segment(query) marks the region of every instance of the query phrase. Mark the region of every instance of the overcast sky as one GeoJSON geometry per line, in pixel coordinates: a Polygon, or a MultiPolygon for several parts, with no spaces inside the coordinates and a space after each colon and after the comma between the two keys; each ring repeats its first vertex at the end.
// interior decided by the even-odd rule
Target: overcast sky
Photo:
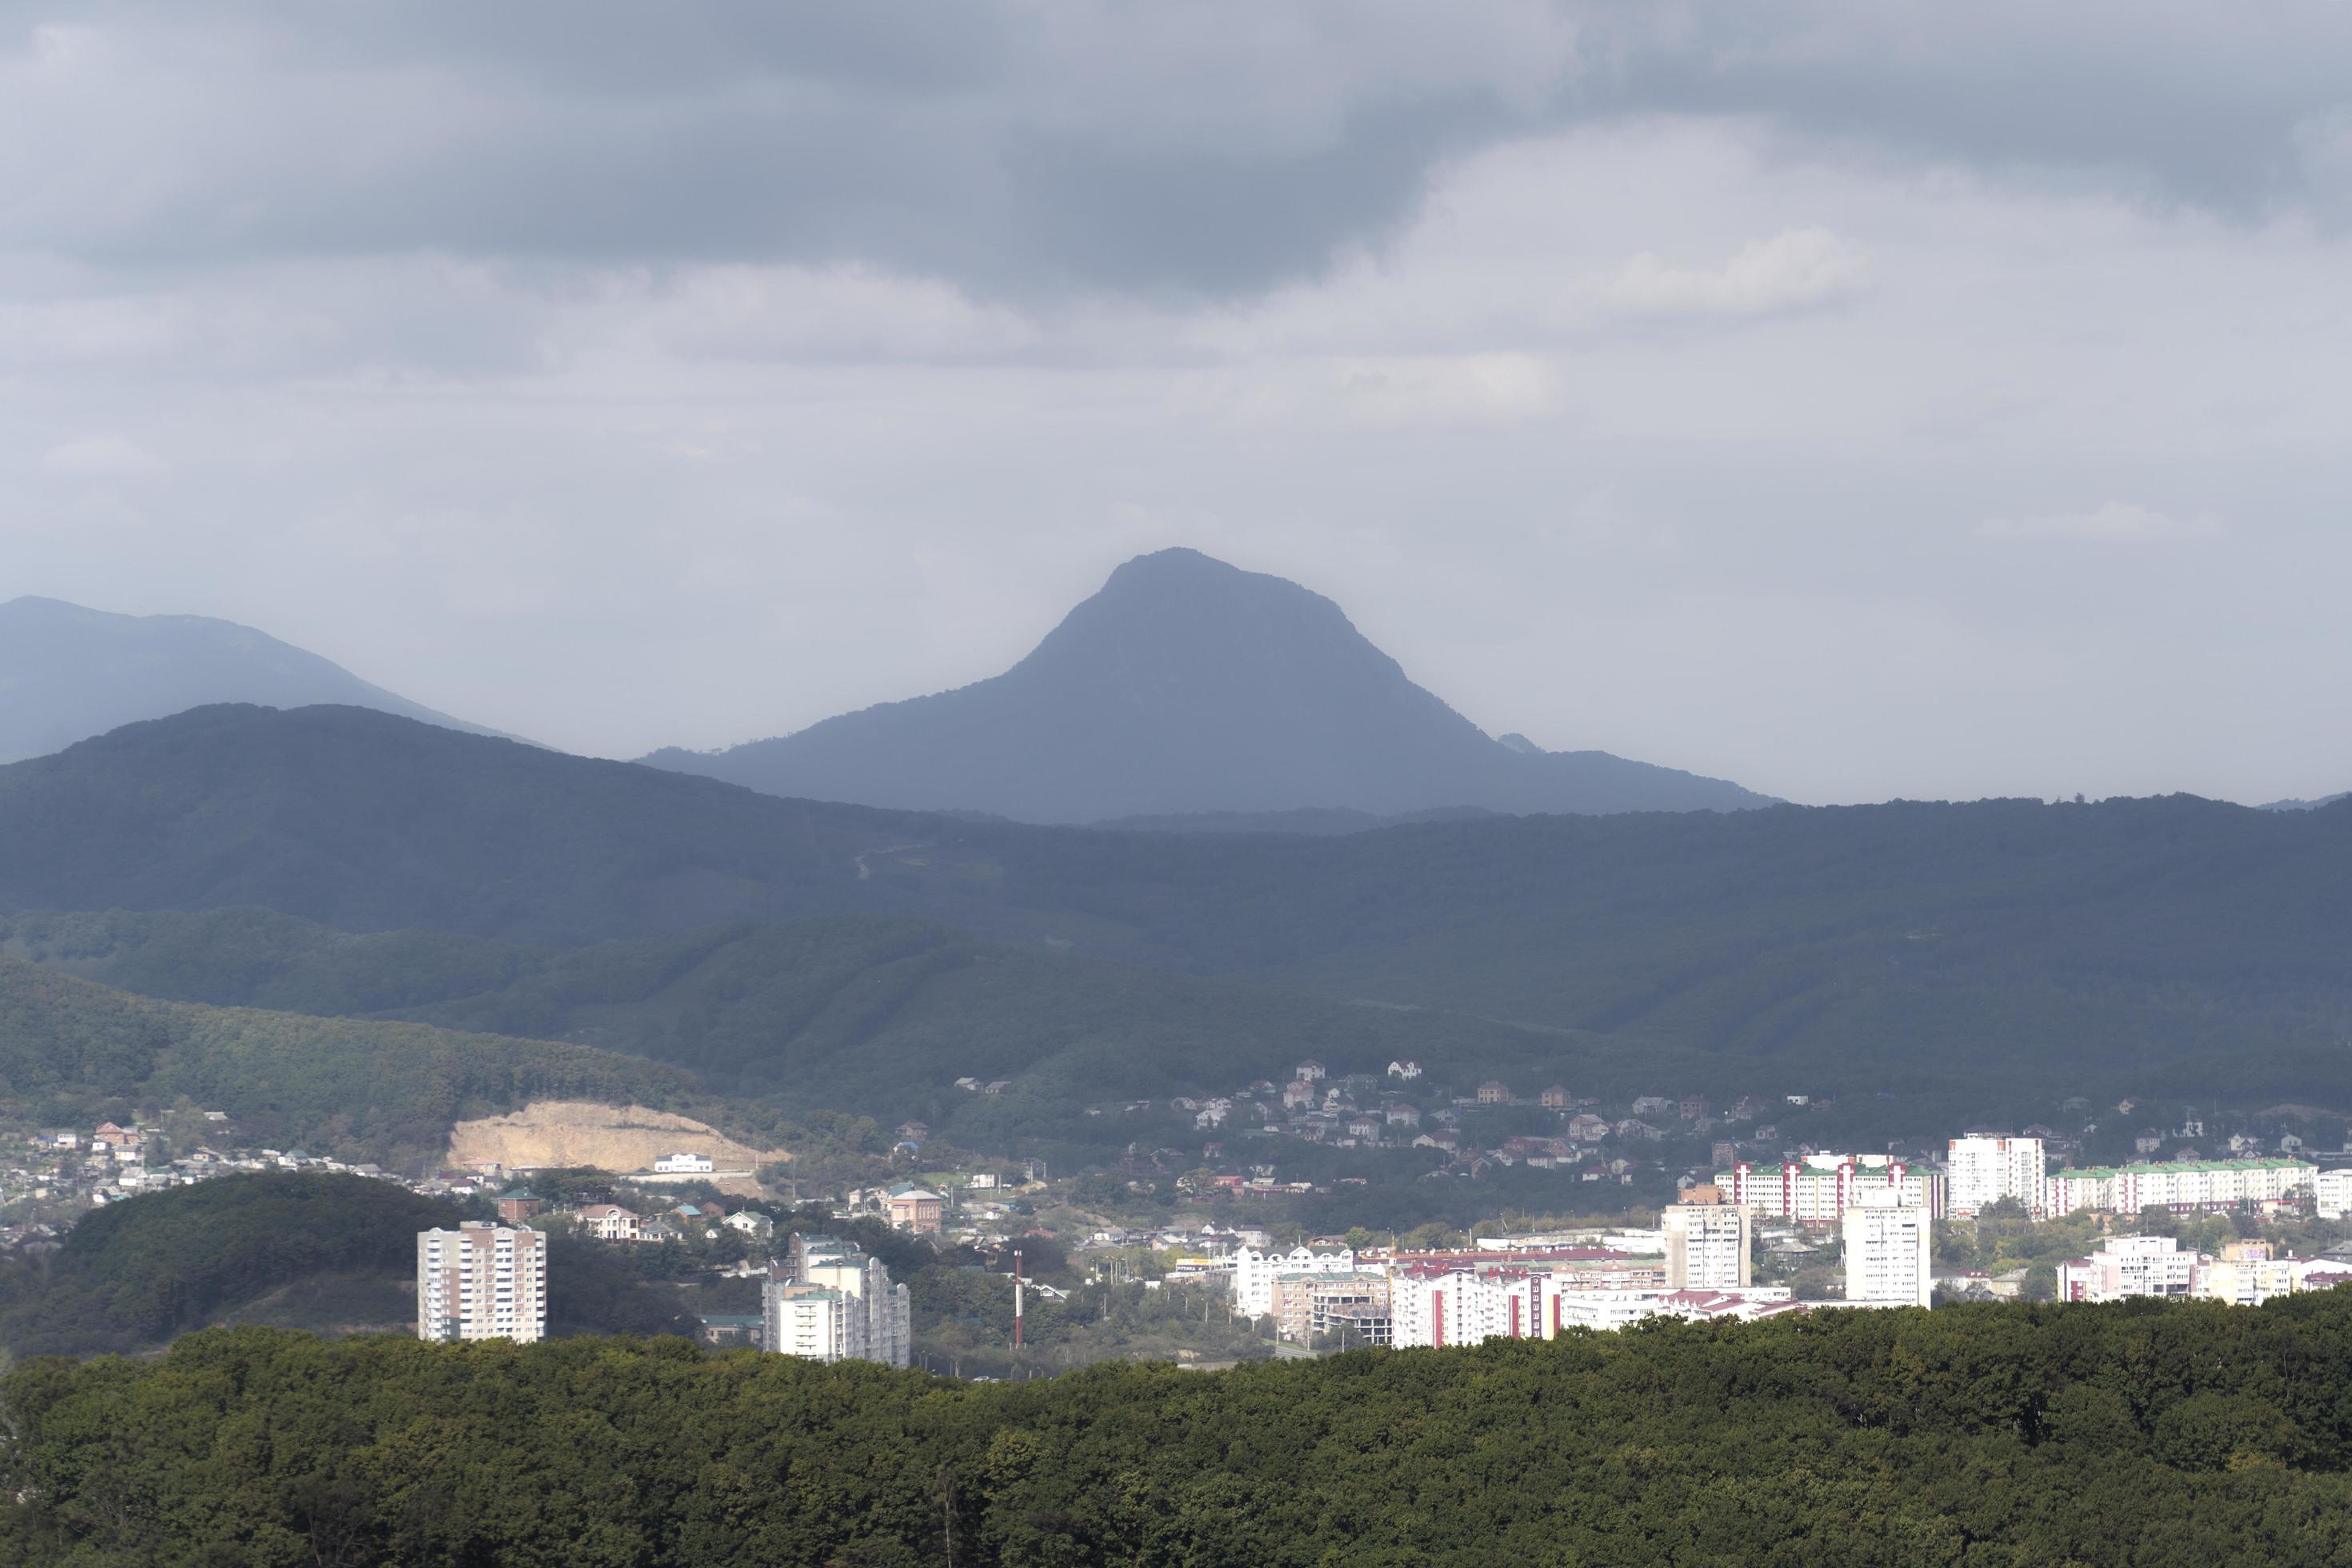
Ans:
{"type": "Polygon", "coordinates": [[[255,625],[443,710],[588,753],[730,743],[1001,670],[1128,555],[1180,542],[1307,584],[1482,727],[1698,770],[1801,801],[2187,790],[2249,801],[2352,788],[2352,11],[2343,4],[1518,3],[856,4],[0,4],[0,586],[121,611],[210,613],[255,625]]]}

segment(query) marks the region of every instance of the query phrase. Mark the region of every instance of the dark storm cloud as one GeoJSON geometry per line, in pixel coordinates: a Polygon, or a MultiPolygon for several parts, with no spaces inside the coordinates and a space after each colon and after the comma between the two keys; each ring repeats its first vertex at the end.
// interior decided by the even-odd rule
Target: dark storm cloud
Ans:
{"type": "Polygon", "coordinates": [[[1751,116],[1812,149],[2049,171],[2244,216],[2305,200],[2328,150],[2352,144],[2341,108],[2352,6],[2066,5],[1467,4],[1456,6],[669,5],[516,4],[14,6],[6,31],[26,90],[0,123],[48,177],[0,205],[0,240],[101,262],[427,251],[559,260],[864,262],[1016,298],[1076,289],[1241,295],[1307,275],[1409,222],[1444,160],[1484,143],[1590,120],[1673,112],[1751,116]]]}

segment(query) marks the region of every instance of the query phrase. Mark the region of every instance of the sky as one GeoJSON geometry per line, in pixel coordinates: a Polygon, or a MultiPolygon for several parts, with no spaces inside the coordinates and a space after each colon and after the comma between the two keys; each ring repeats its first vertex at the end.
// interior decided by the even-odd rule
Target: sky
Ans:
{"type": "Polygon", "coordinates": [[[953,6],[346,0],[333,6],[0,0],[0,586],[118,611],[205,613],[254,625],[446,712],[593,755],[734,743],[1002,670],[1128,556],[1181,543],[1322,591],[1415,678],[1487,730],[1697,770],[1801,802],[2189,792],[2251,802],[2352,789],[2352,9],[2337,3],[1647,3],[969,0],[953,6]]]}

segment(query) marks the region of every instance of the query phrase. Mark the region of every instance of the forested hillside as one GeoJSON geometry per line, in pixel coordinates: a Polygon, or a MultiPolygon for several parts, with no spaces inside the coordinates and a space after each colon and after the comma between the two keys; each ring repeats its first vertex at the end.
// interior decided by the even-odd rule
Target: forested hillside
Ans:
{"type": "MultiPolygon", "coordinates": [[[[556,755],[352,710],[221,710],[138,727],[0,773],[0,908],[185,910],[254,903],[351,931],[437,931],[541,943],[675,935],[722,921],[874,910],[931,917],[1010,951],[930,942],[932,956],[803,952],[784,936],[764,964],[808,966],[705,988],[697,968],[719,954],[694,935],[565,962],[423,935],[385,939],[381,973],[292,979],[215,966],[216,943],[136,983],[171,994],[278,996],[324,1012],[467,1005],[450,1019],[604,1039],[728,1075],[791,1043],[857,1096],[868,1043],[922,1021],[921,997],[949,994],[989,1023],[936,1051],[971,1073],[1101,1047],[1063,1074],[1092,1094],[1187,1086],[1196,1047],[1153,1020],[1220,1014],[1228,997],[1124,972],[1044,963],[1049,953],[1115,959],[1607,1039],[1597,1057],[1534,1055],[1611,1084],[1675,1073],[1695,1087],[1827,1087],[1866,1069],[1875,1090],[1941,1098],[2108,1092],[2352,1106],[2352,802],[2307,812],[2257,812],[2186,797],[2058,805],[2029,801],[1437,822],[1337,837],[1094,832],[769,799],[711,782],[556,755]],[[1003,1007],[957,990],[980,973],[1002,977],[1003,1007]],[[1025,1041],[995,1055],[999,1021],[1025,1041]]],[[[1416,1016],[1400,1027],[1435,1034],[1472,1068],[1533,1039],[1416,1016]]],[[[1285,1035],[1346,1016],[1257,998],[1285,1035]]],[[[1397,1031],[1367,1026],[1365,1044],[1384,1050],[1397,1031]]]]}
{"type": "Polygon", "coordinates": [[[1227,1092],[1256,1078],[1281,1079],[1302,1054],[1375,1068],[1394,1056],[1428,1058],[1468,1088],[1492,1073],[1561,1075],[1629,1095],[1660,1077],[1697,1082],[1717,1064],[1667,1047],[1635,1063],[1590,1037],[1342,1000],[1045,950],[984,942],[937,921],[883,916],[728,926],[579,949],[525,948],[437,933],[350,935],[258,910],[193,913],[0,917],[0,950],[131,990],[310,1013],[398,1016],[493,1034],[578,1041],[687,1066],[714,1092],[764,1098],[795,1111],[821,1108],[925,1121],[960,1142],[993,1150],[1026,1138],[1127,1141],[1131,1131],[1087,1121],[1085,1108],[1123,1099],[1227,1092]],[[979,1097],[953,1087],[959,1077],[1013,1080],[1003,1094],[979,1097]]]}
{"type": "Polygon", "coordinates": [[[406,1163],[439,1156],[453,1120],[514,1108],[540,1097],[685,1106],[701,1103],[698,1089],[689,1074],[636,1058],[580,1046],[457,1033],[419,1024],[327,1018],[154,1000],[54,973],[18,960],[0,957],[0,1090],[20,1111],[44,1122],[87,1125],[103,1116],[185,1100],[230,1114],[246,1139],[348,1158],[406,1163]]]}
{"type": "MultiPolygon", "coordinates": [[[[389,1183],[346,1173],[236,1173],[132,1198],[89,1212],[76,1224],[54,1256],[18,1253],[0,1260],[0,1344],[12,1358],[50,1354],[86,1355],[156,1348],[191,1328],[226,1317],[269,1322],[273,1312],[316,1318],[323,1309],[362,1312],[365,1326],[396,1330],[415,1323],[415,1233],[488,1215],[453,1200],[423,1196],[389,1183]]],[[[691,1327],[672,1299],[632,1274],[625,1258],[601,1245],[558,1234],[550,1237],[549,1310],[551,1332],[676,1332],[691,1327]]]]}
{"type": "Polygon", "coordinates": [[[709,1356],[679,1341],[433,1346],[391,1338],[338,1342],[253,1329],[186,1337],[159,1363],[23,1363],[4,1385],[11,1440],[0,1456],[0,1561],[49,1565],[309,1562],[625,1563],[653,1568],[764,1568],[782,1563],[1246,1565],[1749,1564],[2334,1564],[2352,1547],[2352,1294],[2339,1290],[2242,1309],[2207,1303],[1838,1312],[1752,1325],[1679,1325],[1442,1351],[1372,1352],[1198,1375],[1163,1365],[1104,1365],[1045,1382],[961,1385],[855,1363],[830,1367],[746,1352],[709,1356]]]}

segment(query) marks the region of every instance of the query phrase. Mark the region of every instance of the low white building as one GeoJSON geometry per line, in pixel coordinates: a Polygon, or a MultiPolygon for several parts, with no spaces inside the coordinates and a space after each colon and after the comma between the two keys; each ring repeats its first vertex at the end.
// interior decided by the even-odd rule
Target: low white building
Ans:
{"type": "Polygon", "coordinates": [[[656,1157],[651,1168],[656,1174],[680,1174],[707,1173],[715,1171],[715,1163],[709,1156],[688,1152],[678,1152],[656,1157]]]}

